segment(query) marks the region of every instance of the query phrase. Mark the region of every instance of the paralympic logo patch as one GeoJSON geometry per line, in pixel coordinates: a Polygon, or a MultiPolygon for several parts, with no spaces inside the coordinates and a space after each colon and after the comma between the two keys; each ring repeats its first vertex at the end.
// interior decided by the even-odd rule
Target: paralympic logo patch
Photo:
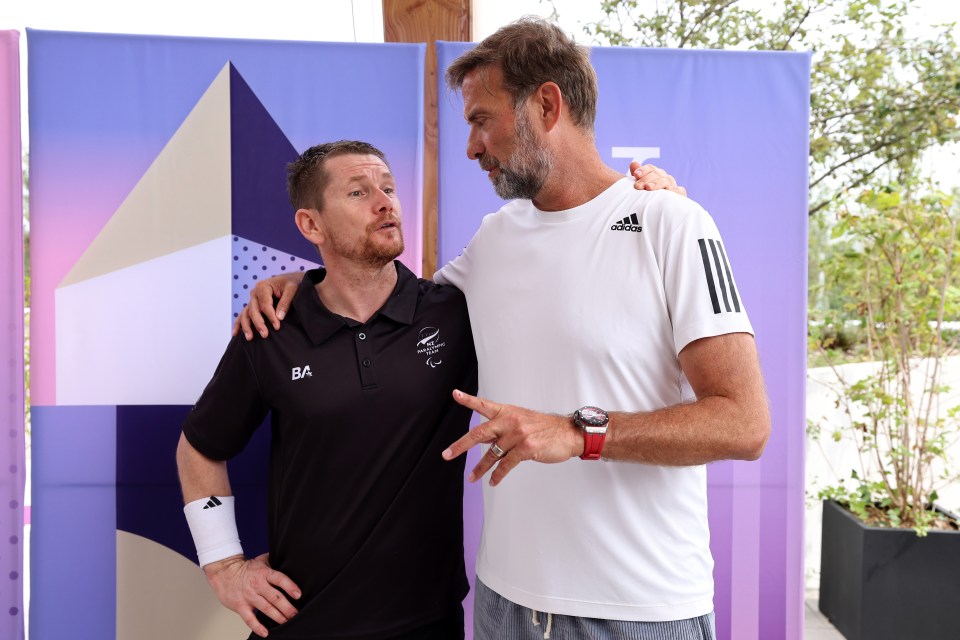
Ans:
{"type": "Polygon", "coordinates": [[[441,342],[439,337],[440,331],[437,327],[428,326],[421,329],[418,335],[417,350],[417,354],[423,356],[427,356],[425,363],[433,369],[440,365],[442,361],[439,357],[440,350],[445,346],[445,342],[441,342]]]}

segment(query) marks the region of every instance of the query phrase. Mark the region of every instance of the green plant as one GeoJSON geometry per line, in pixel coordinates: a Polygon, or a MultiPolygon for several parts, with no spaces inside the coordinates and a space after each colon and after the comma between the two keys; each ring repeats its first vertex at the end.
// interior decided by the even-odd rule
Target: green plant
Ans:
{"type": "Polygon", "coordinates": [[[870,185],[878,176],[913,174],[924,150],[960,138],[960,52],[949,25],[936,25],[937,17],[922,16],[928,27],[922,32],[911,24],[911,0],[786,0],[764,4],[725,0],[600,0],[600,19],[582,27],[598,44],[660,47],[812,51],[809,213],[828,211],[845,201],[847,191],[870,185]]]}
{"type": "Polygon", "coordinates": [[[942,374],[947,357],[957,352],[957,335],[944,324],[960,312],[960,257],[957,218],[952,196],[931,189],[919,196],[919,184],[904,188],[894,186],[865,191],[853,205],[842,209],[833,230],[838,248],[821,262],[825,277],[822,286],[832,288],[844,302],[838,309],[812,310],[810,347],[823,353],[833,346],[837,329],[853,321],[862,328],[865,359],[873,363],[867,372],[852,376],[833,363],[835,404],[843,418],[843,424],[812,424],[808,431],[815,440],[828,433],[833,440],[851,439],[856,446],[860,469],[851,474],[852,487],[843,480],[820,491],[819,497],[838,500],[871,525],[913,528],[922,536],[932,527],[953,526],[932,508],[939,487],[960,477],[946,453],[960,435],[960,405],[951,404],[942,374]]]}

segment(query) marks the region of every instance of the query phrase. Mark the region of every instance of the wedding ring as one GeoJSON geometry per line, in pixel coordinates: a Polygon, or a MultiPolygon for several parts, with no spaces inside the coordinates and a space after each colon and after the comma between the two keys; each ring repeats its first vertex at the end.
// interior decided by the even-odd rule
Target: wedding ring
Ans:
{"type": "Polygon", "coordinates": [[[490,451],[496,459],[500,459],[506,455],[508,451],[504,451],[496,442],[490,446],[490,451]]]}

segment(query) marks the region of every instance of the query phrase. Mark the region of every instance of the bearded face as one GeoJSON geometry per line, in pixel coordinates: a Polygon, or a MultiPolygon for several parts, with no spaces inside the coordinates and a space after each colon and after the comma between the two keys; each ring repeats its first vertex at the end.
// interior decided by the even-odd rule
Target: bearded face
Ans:
{"type": "Polygon", "coordinates": [[[399,215],[385,214],[383,218],[367,225],[361,229],[352,228],[343,230],[339,229],[328,229],[328,240],[330,249],[338,255],[351,261],[369,267],[378,267],[390,262],[403,253],[404,245],[399,215]]]}
{"type": "Polygon", "coordinates": [[[541,191],[552,166],[552,158],[548,150],[540,145],[526,112],[525,106],[521,104],[515,111],[516,115],[514,133],[515,148],[510,157],[502,162],[489,153],[482,154],[479,159],[482,170],[488,171],[496,193],[503,199],[532,199],[541,191]]]}
{"type": "Polygon", "coordinates": [[[376,156],[360,154],[344,154],[324,160],[324,170],[328,177],[320,209],[313,209],[310,215],[314,218],[319,235],[317,242],[325,261],[339,260],[359,266],[378,268],[392,261],[404,251],[404,245],[401,226],[402,210],[396,194],[395,179],[385,162],[376,156]]]}

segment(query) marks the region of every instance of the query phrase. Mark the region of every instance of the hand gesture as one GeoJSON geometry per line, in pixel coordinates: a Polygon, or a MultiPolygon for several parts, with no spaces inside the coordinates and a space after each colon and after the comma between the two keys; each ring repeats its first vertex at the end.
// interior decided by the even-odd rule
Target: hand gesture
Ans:
{"type": "Polygon", "coordinates": [[[490,480],[491,487],[498,485],[510,471],[522,462],[529,460],[544,463],[557,463],[582,454],[584,442],[582,437],[569,417],[545,414],[520,407],[496,403],[455,390],[452,395],[458,403],[475,411],[487,419],[458,440],[442,453],[444,460],[452,460],[478,444],[493,443],[468,476],[469,482],[474,482],[496,465],[490,480]]]}
{"type": "Polygon", "coordinates": [[[254,613],[254,607],[276,622],[281,624],[291,619],[297,612],[283,592],[298,600],[302,595],[299,588],[288,576],[271,568],[268,561],[268,553],[252,559],[246,559],[239,555],[206,565],[203,569],[208,582],[223,605],[238,614],[252,631],[262,637],[267,637],[269,631],[259,622],[254,613]]]}

